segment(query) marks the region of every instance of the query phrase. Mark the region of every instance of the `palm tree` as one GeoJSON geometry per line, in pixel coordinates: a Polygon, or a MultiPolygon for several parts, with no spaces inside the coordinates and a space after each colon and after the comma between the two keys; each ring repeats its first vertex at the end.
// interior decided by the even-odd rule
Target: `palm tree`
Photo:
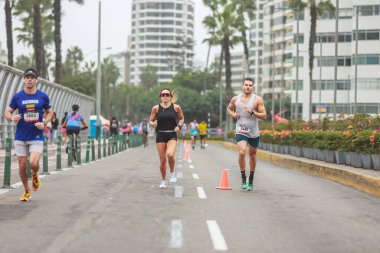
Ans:
{"type": "Polygon", "coordinates": [[[306,3],[301,0],[288,0],[289,7],[299,10],[305,10],[305,8],[310,8],[310,16],[311,20],[310,27],[310,35],[308,53],[309,51],[309,99],[310,103],[309,114],[309,118],[311,121],[312,111],[312,86],[313,76],[312,76],[314,64],[314,46],[316,39],[317,19],[317,15],[322,15],[324,11],[331,11],[336,10],[334,6],[331,2],[331,0],[308,0],[308,3],[306,3]]]}
{"type": "Polygon", "coordinates": [[[36,60],[36,69],[39,74],[40,72],[40,76],[45,77],[46,77],[46,65],[44,47],[42,36],[41,15],[41,4],[40,0],[34,0],[33,7],[33,46],[35,54],[36,60]]]}
{"type": "Polygon", "coordinates": [[[67,51],[65,63],[64,67],[64,71],[65,75],[74,76],[72,75],[77,75],[80,71],[80,66],[84,59],[83,53],[81,49],[77,46],[71,46],[67,51]]]}
{"type": "Polygon", "coordinates": [[[13,34],[12,15],[12,10],[14,6],[14,0],[5,0],[5,5],[4,7],[6,19],[6,27],[7,41],[8,61],[8,65],[10,66],[14,66],[13,55],[13,34]]]}
{"type": "MultiPolygon", "coordinates": [[[[62,52],[61,44],[62,46],[61,25],[61,17],[62,13],[61,6],[61,0],[54,0],[53,10],[54,20],[54,32],[55,54],[55,83],[59,83],[61,79],[62,69],[62,52]]],[[[70,0],[75,2],[78,4],[83,4],[85,0],[70,0]]]]}
{"type": "Polygon", "coordinates": [[[232,97],[233,93],[231,82],[231,60],[230,49],[240,41],[240,38],[236,35],[238,32],[237,27],[238,27],[236,11],[234,3],[226,0],[204,0],[204,4],[210,8],[212,12],[212,15],[206,16],[203,23],[210,33],[213,32],[217,37],[221,43],[223,49],[224,55],[225,68],[226,90],[226,101],[230,101],[232,97]]]}
{"type": "Polygon", "coordinates": [[[246,24],[247,17],[249,21],[253,20],[254,16],[255,5],[255,1],[249,0],[233,0],[235,5],[236,5],[236,10],[238,15],[237,17],[237,21],[239,26],[239,30],[241,34],[241,42],[243,43],[245,59],[247,67],[247,73],[251,72],[250,71],[249,56],[249,50],[247,40],[247,30],[249,30],[249,28],[246,24]]]}

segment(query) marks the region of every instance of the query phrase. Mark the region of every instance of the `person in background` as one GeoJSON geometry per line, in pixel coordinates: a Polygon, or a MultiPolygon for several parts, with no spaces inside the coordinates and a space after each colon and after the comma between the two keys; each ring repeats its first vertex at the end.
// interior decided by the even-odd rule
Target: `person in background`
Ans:
{"type": "Polygon", "coordinates": [[[190,132],[192,148],[194,151],[196,143],[196,139],[198,135],[198,124],[196,119],[194,119],[192,123],[191,121],[189,128],[190,128],[190,132]]]}
{"type": "Polygon", "coordinates": [[[117,121],[116,117],[112,117],[110,124],[110,132],[111,136],[115,136],[118,135],[119,126],[119,122],[117,121]]]}
{"type": "Polygon", "coordinates": [[[59,122],[57,118],[56,112],[53,112],[53,116],[51,122],[52,126],[51,133],[51,144],[55,145],[57,143],[57,139],[58,129],[59,122]]]}
{"type": "Polygon", "coordinates": [[[68,140],[67,136],[66,127],[63,127],[63,125],[65,121],[68,114],[68,112],[66,112],[65,111],[64,116],[61,120],[60,125],[61,123],[61,131],[62,141],[62,145],[67,145],[68,140]]]}
{"type": "Polygon", "coordinates": [[[149,125],[147,121],[148,120],[144,120],[141,124],[140,126],[141,132],[143,138],[144,148],[148,146],[148,139],[149,125]]]}
{"type": "Polygon", "coordinates": [[[208,125],[206,124],[204,120],[203,119],[199,125],[199,131],[200,139],[201,149],[205,149],[206,140],[207,134],[207,129],[208,125]]]}

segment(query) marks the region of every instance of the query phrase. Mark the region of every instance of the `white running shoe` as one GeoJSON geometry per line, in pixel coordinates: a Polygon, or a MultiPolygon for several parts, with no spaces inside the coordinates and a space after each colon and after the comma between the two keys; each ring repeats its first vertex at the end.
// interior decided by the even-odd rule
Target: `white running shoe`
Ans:
{"type": "Polygon", "coordinates": [[[159,186],[159,188],[164,189],[168,188],[167,187],[167,181],[166,180],[162,180],[159,186]]]}
{"type": "Polygon", "coordinates": [[[170,174],[170,183],[176,183],[177,182],[177,178],[175,172],[171,173],[170,174]]]}

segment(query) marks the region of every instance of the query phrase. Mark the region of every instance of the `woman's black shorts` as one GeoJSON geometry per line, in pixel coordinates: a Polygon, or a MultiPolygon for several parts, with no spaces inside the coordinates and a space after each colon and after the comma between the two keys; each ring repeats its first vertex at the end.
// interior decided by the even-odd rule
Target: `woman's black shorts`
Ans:
{"type": "Polygon", "coordinates": [[[68,126],[67,125],[66,130],[67,135],[72,135],[74,134],[79,135],[80,129],[80,127],[68,126]]]}
{"type": "Polygon", "coordinates": [[[173,140],[177,141],[177,133],[175,132],[157,132],[156,139],[156,143],[167,143],[168,141],[173,140]]]}

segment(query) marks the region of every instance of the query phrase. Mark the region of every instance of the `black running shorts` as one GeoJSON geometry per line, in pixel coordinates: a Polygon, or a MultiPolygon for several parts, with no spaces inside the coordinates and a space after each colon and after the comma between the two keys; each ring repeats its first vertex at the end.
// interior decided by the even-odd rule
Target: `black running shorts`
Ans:
{"type": "Polygon", "coordinates": [[[177,133],[175,132],[158,132],[156,136],[156,143],[166,143],[171,140],[173,140],[177,141],[177,133]]]}

